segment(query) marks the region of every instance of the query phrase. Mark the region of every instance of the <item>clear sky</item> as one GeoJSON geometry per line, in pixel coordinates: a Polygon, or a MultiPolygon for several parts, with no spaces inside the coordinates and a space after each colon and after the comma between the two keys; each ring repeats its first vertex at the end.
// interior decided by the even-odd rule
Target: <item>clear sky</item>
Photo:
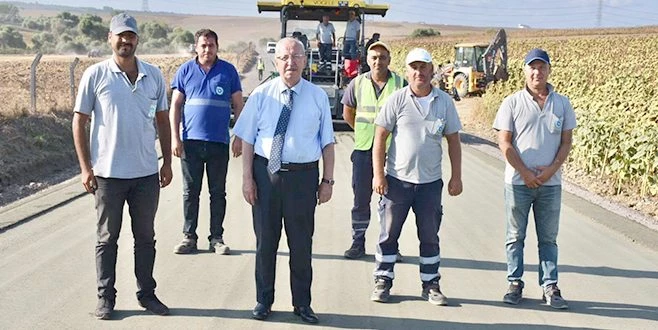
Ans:
{"type": "MultiPolygon", "coordinates": [[[[369,2],[390,4],[390,10],[383,20],[396,21],[422,22],[436,24],[501,27],[515,27],[521,24],[538,28],[577,28],[610,27],[627,27],[649,25],[658,25],[658,1],[654,0],[482,0],[372,0],[369,2]]],[[[23,2],[33,2],[81,7],[96,7],[109,6],[116,9],[141,10],[145,1],[150,11],[229,16],[258,16],[255,0],[108,0],[104,1],[94,0],[32,0],[23,2]]],[[[269,17],[279,17],[274,14],[269,17]]]]}

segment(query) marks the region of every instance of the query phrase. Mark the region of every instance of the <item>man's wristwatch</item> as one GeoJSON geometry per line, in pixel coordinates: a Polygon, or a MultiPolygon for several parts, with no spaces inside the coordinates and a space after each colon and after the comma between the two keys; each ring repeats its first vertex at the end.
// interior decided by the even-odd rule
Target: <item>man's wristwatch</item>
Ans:
{"type": "Polygon", "coordinates": [[[322,178],[321,182],[324,183],[326,183],[333,186],[335,182],[335,180],[334,179],[330,179],[322,178]]]}

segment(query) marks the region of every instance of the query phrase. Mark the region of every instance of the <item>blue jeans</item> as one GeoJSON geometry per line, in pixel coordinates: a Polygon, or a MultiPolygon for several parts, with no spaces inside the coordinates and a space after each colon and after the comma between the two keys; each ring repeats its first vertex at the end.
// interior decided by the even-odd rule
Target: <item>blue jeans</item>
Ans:
{"type": "Polygon", "coordinates": [[[403,181],[387,175],[388,191],[380,200],[378,210],[381,230],[376,253],[376,268],[373,276],[384,276],[394,280],[394,267],[398,250],[398,240],[404,223],[411,207],[415,215],[420,254],[419,263],[421,281],[426,282],[440,278],[439,268],[440,258],[439,238],[438,234],[442,218],[441,194],[444,181],[440,180],[423,184],[416,184],[403,181]]]}
{"type": "Polygon", "coordinates": [[[229,146],[223,143],[193,140],[185,140],[184,145],[184,151],[181,157],[184,191],[183,197],[184,219],[183,234],[188,238],[198,239],[196,232],[198,222],[199,198],[203,179],[204,167],[207,174],[207,180],[210,198],[210,235],[207,239],[222,238],[224,230],[222,226],[226,210],[226,191],[225,187],[229,156],[229,146]]]}
{"type": "Polygon", "coordinates": [[[352,167],[352,186],[354,197],[354,203],[351,211],[352,227],[352,234],[353,244],[365,246],[365,234],[371,218],[371,210],[370,206],[372,195],[373,167],[372,166],[372,149],[369,150],[354,150],[351,155],[352,167]]]}
{"type": "Polygon", "coordinates": [[[155,257],[154,221],[158,205],[160,189],[158,173],[146,177],[130,179],[120,179],[96,177],[98,188],[94,195],[97,214],[97,230],[96,261],[98,296],[115,300],[116,292],[115,286],[116,276],[116,266],[119,236],[122,224],[124,204],[128,203],[128,209],[131,219],[131,225],[134,241],[134,271],[137,281],[137,299],[153,296],[156,286],[156,282],[153,277],[153,272],[155,257]]]}
{"type": "Polygon", "coordinates": [[[532,207],[538,241],[539,263],[539,285],[544,286],[557,283],[558,279],[558,270],[557,266],[558,250],[556,240],[558,232],[561,203],[561,186],[541,186],[535,189],[531,189],[524,185],[515,185],[505,184],[505,203],[507,224],[506,237],[506,245],[508,272],[507,281],[521,280],[524,270],[524,262],[523,251],[529,212],[532,207]]]}
{"type": "Polygon", "coordinates": [[[357,41],[355,40],[344,40],[343,43],[343,54],[344,58],[349,59],[356,59],[357,57],[357,41]]]}

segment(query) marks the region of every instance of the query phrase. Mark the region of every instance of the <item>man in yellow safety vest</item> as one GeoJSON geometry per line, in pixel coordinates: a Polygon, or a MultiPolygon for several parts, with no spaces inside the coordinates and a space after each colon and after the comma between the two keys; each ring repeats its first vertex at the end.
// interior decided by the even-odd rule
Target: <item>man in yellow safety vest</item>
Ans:
{"type": "MultiPolygon", "coordinates": [[[[354,130],[354,150],[351,156],[352,166],[352,186],[354,194],[354,204],[351,211],[352,227],[352,246],[345,252],[344,256],[349,259],[359,259],[365,255],[365,233],[370,221],[371,214],[370,207],[373,175],[372,164],[372,151],[375,129],[374,120],[381,107],[392,93],[407,85],[406,81],[388,68],[391,59],[389,46],[378,40],[369,46],[367,52],[367,62],[370,67],[371,71],[358,76],[350,82],[346,89],[341,101],[343,105],[343,116],[346,121],[354,130]]],[[[398,252],[398,261],[401,261],[401,256],[398,252]]]]}

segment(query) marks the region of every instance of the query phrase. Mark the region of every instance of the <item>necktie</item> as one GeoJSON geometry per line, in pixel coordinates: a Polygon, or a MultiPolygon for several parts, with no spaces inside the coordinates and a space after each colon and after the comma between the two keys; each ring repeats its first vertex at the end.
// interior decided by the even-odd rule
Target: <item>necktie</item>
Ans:
{"type": "Polygon", "coordinates": [[[281,160],[285,136],[291,113],[293,102],[293,92],[292,88],[287,90],[288,97],[287,101],[284,105],[277,124],[274,135],[272,145],[270,156],[267,167],[270,173],[275,174],[281,167],[281,160]]]}

